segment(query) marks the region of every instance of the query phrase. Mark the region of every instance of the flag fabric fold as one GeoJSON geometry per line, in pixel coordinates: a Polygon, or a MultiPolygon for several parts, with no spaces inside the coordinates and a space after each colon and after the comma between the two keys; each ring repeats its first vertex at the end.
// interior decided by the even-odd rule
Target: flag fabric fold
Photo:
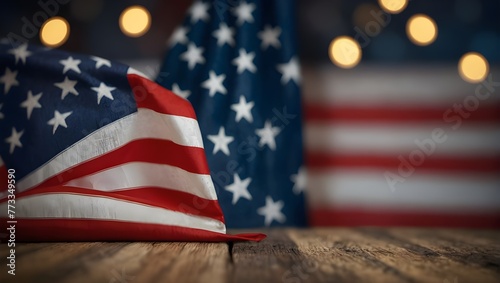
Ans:
{"type": "Polygon", "coordinates": [[[305,225],[306,217],[304,206],[305,170],[302,166],[303,159],[300,96],[300,70],[297,52],[295,17],[295,1],[283,0],[258,0],[254,1],[195,1],[189,9],[184,23],[174,31],[168,42],[168,51],[156,81],[180,96],[187,98],[192,104],[198,117],[211,174],[228,227],[241,228],[245,227],[305,225]]]}
{"type": "Polygon", "coordinates": [[[0,194],[1,226],[16,226],[16,239],[20,241],[110,241],[114,240],[177,241],[210,241],[261,240],[265,235],[259,234],[228,235],[206,160],[201,136],[195,114],[189,102],[158,85],[128,66],[101,58],[69,53],[59,50],[26,45],[13,46],[1,43],[0,48],[0,194]],[[15,180],[14,186],[8,186],[10,180],[15,180]]]}

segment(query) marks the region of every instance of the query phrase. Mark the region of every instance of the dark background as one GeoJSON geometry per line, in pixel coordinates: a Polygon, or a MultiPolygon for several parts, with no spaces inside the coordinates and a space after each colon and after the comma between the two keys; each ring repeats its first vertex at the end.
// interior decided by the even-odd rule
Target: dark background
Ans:
{"type": "MultiPolygon", "coordinates": [[[[385,64],[405,64],[413,62],[449,62],[455,64],[463,53],[471,51],[481,52],[492,65],[500,64],[500,0],[447,0],[443,1],[421,0],[413,0],[401,14],[392,15],[386,26],[375,37],[369,37],[366,45],[363,49],[363,61],[385,64]],[[438,28],[438,37],[434,43],[425,47],[417,46],[411,43],[405,33],[406,20],[416,13],[425,13],[436,21],[438,28]]],[[[71,27],[70,39],[60,49],[95,55],[111,59],[160,59],[165,51],[165,43],[174,27],[182,22],[185,11],[192,1],[168,1],[154,0],[132,1],[80,0],[70,0],[68,4],[60,5],[58,15],[67,19],[71,27]],[[138,38],[129,38],[121,32],[118,25],[118,19],[121,12],[130,5],[144,5],[152,14],[152,25],[148,33],[138,38]]],[[[368,22],[376,20],[370,12],[381,13],[376,0],[298,0],[298,12],[300,39],[300,49],[302,60],[318,62],[328,61],[328,45],[333,38],[340,35],[357,36],[356,27],[364,31],[368,22]]],[[[33,23],[33,16],[41,9],[37,1],[19,1],[10,0],[2,2],[0,13],[0,36],[5,37],[11,32],[22,35],[23,17],[33,23]]],[[[28,42],[39,43],[38,34],[28,42]]],[[[361,38],[362,47],[365,39],[361,38]]]]}

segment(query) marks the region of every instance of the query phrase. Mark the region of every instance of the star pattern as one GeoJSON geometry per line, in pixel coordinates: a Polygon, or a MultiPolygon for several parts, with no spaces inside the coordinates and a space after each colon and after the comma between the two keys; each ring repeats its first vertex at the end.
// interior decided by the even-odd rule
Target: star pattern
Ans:
{"type": "Polygon", "coordinates": [[[283,201],[279,201],[275,202],[273,200],[270,196],[267,196],[265,202],[266,202],[265,206],[259,208],[257,211],[258,214],[264,216],[265,218],[264,222],[266,226],[270,226],[273,221],[276,221],[280,223],[284,223],[286,220],[286,216],[280,211],[282,210],[284,206],[284,202],[283,201]]]}
{"type": "Polygon", "coordinates": [[[291,80],[292,80],[297,84],[301,83],[300,82],[300,68],[298,60],[295,56],[287,63],[278,65],[277,68],[282,75],[282,76],[281,80],[282,84],[286,84],[291,80]]]}
{"type": "Polygon", "coordinates": [[[208,135],[208,139],[212,142],[214,143],[213,154],[215,155],[218,151],[222,151],[224,154],[229,156],[230,152],[228,145],[233,141],[234,141],[234,138],[230,136],[226,136],[224,127],[221,126],[217,135],[208,135]]]}
{"type": "Polygon", "coordinates": [[[209,93],[210,97],[212,97],[218,92],[222,94],[226,94],[228,90],[224,87],[223,83],[226,77],[224,74],[218,75],[213,71],[209,71],[209,79],[203,82],[202,85],[203,88],[209,89],[209,93]]]}
{"type": "Polygon", "coordinates": [[[100,104],[102,98],[105,97],[111,100],[114,100],[114,98],[111,92],[117,88],[113,87],[110,87],[105,84],[106,83],[101,82],[99,86],[100,87],[91,87],[91,89],[97,93],[97,104],[100,104]]]}
{"type": "Polygon", "coordinates": [[[75,80],[71,80],[67,77],[65,77],[64,81],[57,83],[54,84],[54,85],[62,90],[61,95],[61,100],[65,100],[63,99],[70,93],[75,95],[76,96],[79,94],[75,87],[77,83],[77,81],[75,80]]]}
{"type": "MultiPolygon", "coordinates": [[[[23,178],[54,159],[56,155],[64,151],[71,152],[74,144],[105,126],[131,114],[137,112],[137,104],[133,103],[134,97],[132,86],[127,78],[130,68],[118,62],[112,62],[103,58],[72,54],[60,49],[51,49],[35,45],[13,46],[8,42],[4,44],[0,43],[0,53],[4,54],[0,67],[0,126],[0,155],[5,164],[16,170],[16,178],[23,178]],[[112,90],[110,92],[117,104],[108,103],[110,98],[103,98],[99,106],[96,102],[96,92],[90,87],[99,87],[102,81],[112,90]]],[[[98,95],[109,96],[105,92],[98,95]]]]}
{"type": "Polygon", "coordinates": [[[281,44],[279,40],[279,37],[281,33],[281,29],[278,25],[274,28],[273,29],[270,25],[266,25],[263,31],[259,32],[258,36],[261,40],[261,48],[265,50],[270,46],[272,46],[277,49],[281,47],[281,44]]]}
{"type": "Polygon", "coordinates": [[[228,227],[291,225],[304,225],[305,218],[296,217],[296,212],[303,209],[303,193],[306,184],[305,171],[302,167],[302,150],[296,141],[301,139],[300,112],[291,113],[286,109],[300,109],[300,68],[293,36],[292,6],[284,2],[239,0],[234,3],[195,0],[183,25],[174,31],[168,42],[170,49],[161,71],[171,74],[168,79],[156,80],[181,97],[187,98],[194,107],[205,140],[208,163],[223,210],[232,211],[226,217],[228,227]],[[269,8],[275,12],[268,14],[269,8]]]}
{"type": "Polygon", "coordinates": [[[25,64],[26,62],[27,57],[31,55],[32,54],[31,52],[27,50],[28,46],[27,44],[21,44],[16,48],[9,50],[8,53],[13,54],[15,57],[15,63],[17,64],[20,59],[22,63],[25,64]]]}
{"type": "Polygon", "coordinates": [[[205,63],[205,59],[202,54],[204,50],[204,48],[200,47],[195,47],[197,46],[193,43],[189,43],[187,51],[181,54],[181,58],[186,61],[188,62],[188,67],[191,71],[196,65],[197,64],[203,64],[205,63]]]}
{"type": "Polygon", "coordinates": [[[22,148],[22,144],[20,140],[23,134],[24,134],[24,130],[17,132],[16,128],[14,127],[12,127],[12,131],[11,136],[5,139],[5,142],[9,144],[10,146],[9,153],[12,154],[14,153],[15,147],[17,147],[22,148]]]}
{"type": "Polygon", "coordinates": [[[0,78],[0,83],[4,84],[4,94],[7,94],[11,88],[13,86],[17,86],[20,84],[19,83],[16,79],[17,73],[18,75],[18,71],[13,71],[7,67],[3,76],[1,77],[0,78]]]}
{"type": "Polygon", "coordinates": [[[307,176],[306,169],[302,166],[301,165],[297,174],[293,174],[290,178],[294,185],[292,189],[295,195],[296,194],[297,195],[306,190],[307,182],[307,176]]]}
{"type": "Polygon", "coordinates": [[[237,72],[240,74],[247,70],[253,73],[255,73],[257,70],[256,66],[254,65],[253,60],[255,57],[255,52],[247,53],[244,49],[240,49],[239,52],[239,56],[232,61],[233,64],[237,66],[237,72]]]}
{"type": "Polygon", "coordinates": [[[236,24],[242,25],[246,22],[251,23],[255,22],[254,21],[252,14],[255,9],[255,4],[251,3],[249,5],[246,1],[242,1],[239,5],[232,10],[234,14],[237,18],[236,22],[238,23],[236,24]]]}
{"type": "Polygon", "coordinates": [[[217,40],[217,44],[218,46],[222,46],[227,43],[228,45],[233,46],[235,45],[234,36],[235,32],[233,28],[228,27],[226,23],[220,23],[219,25],[219,29],[215,30],[212,34],[217,40]]]}
{"type": "Polygon", "coordinates": [[[50,119],[47,124],[53,126],[53,133],[54,135],[59,126],[66,128],[68,127],[65,120],[72,114],[72,111],[64,113],[61,114],[59,111],[55,110],[54,113],[54,118],[50,119]]]}
{"type": "Polygon", "coordinates": [[[76,60],[71,56],[70,56],[66,59],[58,62],[64,66],[63,70],[63,74],[64,74],[70,70],[72,70],[77,73],[80,74],[81,72],[80,68],[78,66],[81,62],[81,60],[76,59],[76,60]]]}
{"type": "Polygon", "coordinates": [[[249,122],[250,123],[254,122],[253,121],[253,117],[251,111],[251,110],[254,106],[254,102],[247,102],[245,97],[242,94],[239,99],[239,103],[231,105],[231,109],[237,112],[236,113],[235,121],[238,122],[243,118],[249,122]]]}
{"type": "Polygon", "coordinates": [[[176,45],[177,44],[187,44],[189,40],[188,41],[187,33],[189,32],[189,28],[188,27],[180,26],[175,29],[168,41],[168,45],[171,47],[176,45]]]}
{"type": "Polygon", "coordinates": [[[188,11],[191,17],[191,23],[195,23],[201,20],[203,21],[207,21],[210,17],[208,13],[209,7],[210,9],[210,4],[201,1],[197,1],[193,3],[193,4],[189,9],[188,11]]]}
{"type": "Polygon", "coordinates": [[[98,69],[102,67],[103,66],[111,67],[111,62],[109,60],[105,59],[95,56],[91,56],[91,59],[95,61],[96,63],[95,68],[98,69]]]}
{"type": "Polygon", "coordinates": [[[27,117],[29,121],[30,118],[32,113],[35,108],[42,108],[41,103],[40,105],[39,101],[42,95],[42,93],[39,93],[35,95],[34,96],[31,90],[29,90],[27,95],[28,95],[26,100],[21,103],[21,107],[26,108],[27,112],[27,117]]]}
{"type": "Polygon", "coordinates": [[[238,175],[239,174],[234,174],[234,181],[232,184],[225,187],[225,190],[230,192],[233,194],[232,203],[233,205],[237,203],[239,199],[243,197],[244,198],[248,200],[252,200],[252,197],[248,190],[249,185],[252,180],[250,177],[243,180],[242,181],[238,175]]]}
{"type": "Polygon", "coordinates": [[[279,134],[281,130],[277,127],[273,127],[271,121],[269,121],[269,120],[265,122],[264,128],[256,130],[256,134],[260,137],[259,146],[262,147],[266,145],[268,145],[271,150],[276,150],[276,143],[275,139],[278,134],[279,134]]]}
{"type": "Polygon", "coordinates": [[[188,98],[191,93],[189,90],[182,90],[177,83],[174,83],[172,87],[172,92],[186,99],[188,98]]]}

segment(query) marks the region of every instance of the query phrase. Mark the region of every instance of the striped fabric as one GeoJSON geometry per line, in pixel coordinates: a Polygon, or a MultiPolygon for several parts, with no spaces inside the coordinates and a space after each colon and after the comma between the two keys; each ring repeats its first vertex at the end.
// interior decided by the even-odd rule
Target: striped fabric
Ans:
{"type": "Polygon", "coordinates": [[[223,216],[211,178],[196,117],[190,103],[151,81],[127,66],[105,60],[106,64],[98,65],[99,60],[76,54],[71,54],[74,65],[67,71],[62,59],[71,56],[66,52],[22,45],[26,59],[17,61],[9,50],[1,55],[1,72],[7,73],[6,69],[15,70],[18,84],[12,84],[1,97],[4,118],[0,120],[2,148],[0,211],[2,231],[9,225],[16,225],[16,239],[23,241],[50,241],[141,240],[219,241],[263,238],[260,234],[235,236],[227,235],[223,216]],[[56,84],[65,78],[75,82],[74,91],[65,97],[56,84]],[[55,115],[54,110],[67,113],[65,120],[53,128],[48,117],[55,115]],[[29,113],[20,101],[32,99],[31,92],[36,93],[38,107],[33,107],[29,113]],[[12,146],[9,128],[19,133],[16,143],[12,146]],[[16,179],[15,189],[7,190],[8,179],[16,179]],[[103,83],[110,92],[101,96],[103,83]],[[5,174],[8,168],[16,171],[12,176],[5,174]],[[44,147],[45,142],[49,142],[49,147],[44,147]],[[50,154],[56,148],[56,154],[50,154]]]}
{"type": "Polygon", "coordinates": [[[385,67],[367,66],[353,70],[309,69],[305,70],[306,147],[310,215],[311,225],[383,225],[481,227],[500,227],[500,94],[500,72],[492,72],[484,83],[475,85],[462,82],[454,67],[385,67]]]}

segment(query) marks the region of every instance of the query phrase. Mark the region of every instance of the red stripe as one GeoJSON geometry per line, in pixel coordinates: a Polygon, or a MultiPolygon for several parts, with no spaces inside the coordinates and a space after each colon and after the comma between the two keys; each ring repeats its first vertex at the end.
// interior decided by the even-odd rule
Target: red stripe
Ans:
{"type": "MultiPolygon", "coordinates": [[[[15,228],[16,241],[25,242],[34,242],[85,241],[188,241],[211,242],[242,241],[259,241],[267,237],[263,234],[257,233],[233,235],[223,234],[197,229],[155,224],[149,224],[125,222],[96,220],[68,219],[27,219],[17,218],[18,223],[15,228]]],[[[5,231],[8,226],[6,218],[0,218],[0,227],[1,231],[5,231]]]]}
{"type": "MultiPolygon", "coordinates": [[[[137,203],[149,205],[183,213],[212,218],[224,222],[223,214],[217,200],[209,200],[187,193],[169,189],[161,188],[136,188],[110,192],[106,192],[89,189],[65,186],[51,186],[53,187],[37,188],[16,194],[16,199],[20,200],[24,197],[43,194],[72,194],[92,196],[100,196],[137,203]]],[[[0,203],[5,202],[7,198],[2,198],[0,203]]]]}
{"type": "Polygon", "coordinates": [[[176,95],[170,91],[155,83],[143,77],[131,73],[128,77],[129,83],[133,91],[138,108],[147,108],[163,114],[168,114],[187,117],[195,119],[197,118],[190,102],[176,95]]]}
{"type": "Polygon", "coordinates": [[[45,187],[59,185],[71,180],[92,174],[96,172],[117,166],[125,163],[137,161],[138,162],[147,162],[159,164],[165,164],[178,167],[190,172],[200,174],[209,174],[209,171],[203,148],[190,147],[179,145],[167,140],[147,139],[142,139],[129,142],[123,146],[91,160],[82,163],[59,174],[48,179],[38,186],[45,187]]]}
{"type": "MultiPolygon", "coordinates": [[[[369,168],[396,169],[403,163],[397,156],[388,156],[372,154],[357,155],[353,154],[336,154],[321,152],[309,152],[306,153],[306,163],[310,169],[315,169],[334,168],[338,167],[349,168],[369,168]]],[[[438,170],[449,171],[492,173],[496,173],[500,171],[500,156],[487,156],[481,157],[473,156],[469,157],[459,156],[435,156],[431,155],[426,157],[422,164],[414,168],[432,171],[438,170]]],[[[402,155],[404,160],[409,162],[408,155],[402,155]]]]}
{"type": "Polygon", "coordinates": [[[410,226],[433,227],[452,227],[483,228],[500,228],[500,211],[495,212],[474,214],[470,213],[452,213],[414,212],[392,211],[387,211],[379,210],[373,211],[358,209],[339,209],[331,208],[327,209],[313,208],[308,211],[311,226],[410,226]]]}
{"type": "MultiPolygon", "coordinates": [[[[442,108],[399,106],[337,106],[327,105],[305,104],[305,120],[314,122],[319,121],[329,121],[333,122],[339,121],[371,123],[390,122],[413,122],[436,121],[444,121],[443,116],[450,108],[442,108]]],[[[490,105],[481,106],[476,110],[470,112],[463,110],[467,113],[471,115],[462,121],[466,122],[496,122],[500,121],[500,104],[490,105]]],[[[452,112],[447,118],[459,115],[452,112]]]]}

